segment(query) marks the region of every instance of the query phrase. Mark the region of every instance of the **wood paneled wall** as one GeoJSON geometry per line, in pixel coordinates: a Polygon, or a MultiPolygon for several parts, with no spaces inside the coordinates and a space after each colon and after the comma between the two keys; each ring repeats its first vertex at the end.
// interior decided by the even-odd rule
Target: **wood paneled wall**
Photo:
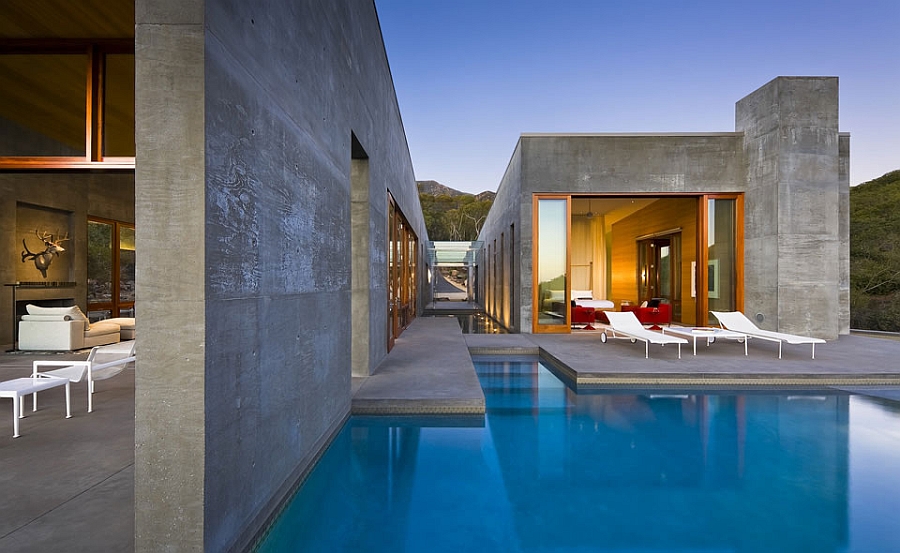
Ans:
{"type": "Polygon", "coordinates": [[[691,325],[696,323],[696,298],[691,297],[691,263],[697,260],[697,198],[662,198],[645,208],[619,221],[612,225],[611,254],[612,272],[611,299],[618,307],[623,300],[635,303],[638,299],[638,284],[637,279],[638,257],[637,237],[681,227],[681,246],[682,252],[681,267],[682,313],[680,322],[691,325]]]}

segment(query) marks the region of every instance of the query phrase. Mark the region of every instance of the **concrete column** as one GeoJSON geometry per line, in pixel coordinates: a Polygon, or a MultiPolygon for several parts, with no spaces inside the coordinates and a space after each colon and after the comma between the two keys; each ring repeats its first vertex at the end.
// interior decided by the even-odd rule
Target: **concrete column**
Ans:
{"type": "Polygon", "coordinates": [[[139,322],[135,392],[135,551],[204,551],[205,405],[205,256],[206,252],[204,90],[204,0],[137,0],[135,5],[136,153],[135,190],[137,249],[137,307],[139,322]]]}
{"type": "Polygon", "coordinates": [[[736,104],[736,130],[745,132],[744,147],[748,168],[747,193],[745,207],[745,263],[753,271],[747,271],[745,311],[765,328],[832,338],[837,338],[839,328],[841,265],[839,252],[841,224],[838,134],[838,79],[833,77],[778,77],[736,104]]]}

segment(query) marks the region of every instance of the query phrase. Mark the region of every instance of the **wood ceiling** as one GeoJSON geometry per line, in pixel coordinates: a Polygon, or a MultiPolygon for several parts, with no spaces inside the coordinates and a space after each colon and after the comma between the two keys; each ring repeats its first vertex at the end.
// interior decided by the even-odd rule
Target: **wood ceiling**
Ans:
{"type": "MultiPolygon", "coordinates": [[[[12,133],[18,126],[35,131],[57,143],[83,153],[85,149],[85,103],[87,83],[87,56],[57,55],[22,55],[23,51],[46,45],[68,44],[75,53],[86,52],[89,43],[93,41],[110,44],[124,41],[126,47],[134,47],[134,0],[0,0],[0,54],[9,54],[0,58],[0,117],[12,123],[12,133]]],[[[133,134],[133,62],[121,75],[131,81],[110,82],[107,91],[107,111],[108,123],[133,134]]],[[[0,151],[0,156],[24,154],[0,151]]]]}
{"type": "Polygon", "coordinates": [[[0,5],[0,39],[38,39],[55,38],[59,39],[112,38],[134,38],[134,0],[1,0],[0,5]]]}

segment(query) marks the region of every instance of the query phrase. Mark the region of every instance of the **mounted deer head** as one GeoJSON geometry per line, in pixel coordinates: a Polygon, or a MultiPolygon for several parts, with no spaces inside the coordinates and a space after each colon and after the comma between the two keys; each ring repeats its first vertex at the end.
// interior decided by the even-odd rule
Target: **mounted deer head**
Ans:
{"type": "Polygon", "coordinates": [[[69,240],[67,233],[65,237],[55,239],[56,235],[51,234],[35,230],[35,234],[38,239],[42,241],[45,247],[43,251],[35,252],[31,252],[28,248],[24,239],[22,240],[24,249],[21,255],[23,264],[27,260],[33,260],[36,268],[40,271],[43,277],[47,279],[47,271],[53,259],[53,255],[59,256],[59,253],[66,250],[61,246],[61,242],[69,240]]]}

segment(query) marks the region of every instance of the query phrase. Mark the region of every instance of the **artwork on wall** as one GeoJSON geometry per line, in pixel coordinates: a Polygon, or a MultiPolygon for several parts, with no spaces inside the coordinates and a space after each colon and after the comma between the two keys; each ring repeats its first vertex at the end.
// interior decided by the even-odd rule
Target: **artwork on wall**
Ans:
{"type": "Polygon", "coordinates": [[[36,269],[40,271],[43,277],[47,279],[47,271],[56,255],[58,258],[60,253],[65,251],[61,244],[64,241],[69,240],[68,234],[64,237],[59,237],[59,233],[52,234],[35,230],[34,234],[43,244],[43,250],[34,252],[30,251],[24,237],[22,241],[24,249],[21,254],[22,262],[32,260],[36,269]]]}

